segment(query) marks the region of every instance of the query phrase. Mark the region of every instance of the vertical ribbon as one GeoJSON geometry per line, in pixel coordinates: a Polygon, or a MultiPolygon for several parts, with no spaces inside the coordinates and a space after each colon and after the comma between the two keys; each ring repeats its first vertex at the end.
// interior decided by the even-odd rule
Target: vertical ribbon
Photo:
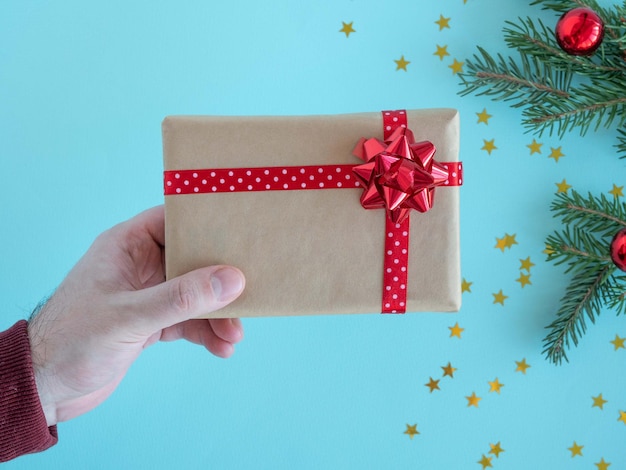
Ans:
{"type": "MultiPolygon", "coordinates": [[[[400,223],[394,223],[390,218],[386,216],[385,239],[385,251],[383,271],[383,278],[382,313],[406,313],[407,286],[408,274],[410,216],[400,223]]],[[[407,116],[404,110],[398,111],[382,111],[384,140],[387,140],[398,127],[407,128],[407,116]]]]}

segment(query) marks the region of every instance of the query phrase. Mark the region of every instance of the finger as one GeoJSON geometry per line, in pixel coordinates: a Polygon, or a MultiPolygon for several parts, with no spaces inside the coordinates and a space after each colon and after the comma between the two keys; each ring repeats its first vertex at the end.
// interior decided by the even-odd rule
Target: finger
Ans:
{"type": "Polygon", "coordinates": [[[129,314],[124,316],[130,324],[136,327],[138,332],[145,335],[149,335],[162,329],[217,310],[227,305],[237,298],[243,290],[245,283],[245,279],[241,271],[233,267],[225,266],[213,266],[193,271],[150,288],[128,293],[127,306],[129,314]]]}
{"type": "Polygon", "coordinates": [[[121,224],[121,226],[128,230],[135,228],[139,228],[145,230],[159,245],[164,246],[165,244],[165,224],[164,207],[163,205],[159,205],[146,210],[140,213],[132,218],[121,224]]]}
{"type": "Polygon", "coordinates": [[[217,336],[226,341],[232,343],[238,343],[243,337],[243,328],[241,322],[237,317],[232,319],[210,319],[209,321],[213,330],[217,336]]]}
{"type": "Polygon", "coordinates": [[[234,347],[232,343],[223,339],[218,336],[212,327],[212,322],[205,319],[197,319],[195,320],[189,320],[170,327],[163,330],[161,336],[161,341],[174,341],[180,339],[185,339],[193,343],[204,346],[208,350],[216,356],[224,358],[230,357],[234,351],[234,347]]]}

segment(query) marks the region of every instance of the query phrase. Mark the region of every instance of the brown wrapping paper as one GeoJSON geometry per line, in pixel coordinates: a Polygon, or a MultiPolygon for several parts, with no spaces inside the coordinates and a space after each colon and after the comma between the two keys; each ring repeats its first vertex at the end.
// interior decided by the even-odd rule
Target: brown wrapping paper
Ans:
{"type": "MultiPolygon", "coordinates": [[[[246,276],[246,289],[240,298],[226,308],[206,316],[225,317],[362,313],[377,313],[381,311],[385,226],[385,210],[364,210],[359,203],[360,189],[301,190],[178,195],[165,196],[166,226],[166,277],[171,278],[200,267],[218,264],[238,266],[246,276]]],[[[268,117],[171,116],[163,120],[164,170],[247,167],[264,167],[361,163],[351,152],[360,137],[382,137],[382,118],[379,112],[324,116],[268,117]]],[[[461,302],[459,238],[459,187],[443,187],[436,190],[434,208],[423,214],[413,211],[411,217],[407,296],[407,312],[434,311],[458,311],[461,302]]],[[[458,161],[459,141],[458,111],[451,109],[408,110],[408,124],[417,141],[428,140],[436,144],[436,161],[458,161]]]]}

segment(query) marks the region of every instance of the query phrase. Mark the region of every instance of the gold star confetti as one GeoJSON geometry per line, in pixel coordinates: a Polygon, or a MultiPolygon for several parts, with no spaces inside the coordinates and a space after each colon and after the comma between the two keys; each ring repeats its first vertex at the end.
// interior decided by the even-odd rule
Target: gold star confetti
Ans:
{"type": "Polygon", "coordinates": [[[504,303],[508,296],[504,295],[502,289],[499,289],[501,290],[497,293],[494,293],[492,294],[494,298],[493,304],[494,304],[498,303],[504,306],[504,303]]]}
{"type": "Polygon", "coordinates": [[[600,462],[594,464],[597,466],[598,470],[608,470],[608,467],[612,464],[605,461],[603,457],[600,462]]]}
{"type": "Polygon", "coordinates": [[[466,398],[468,401],[468,407],[473,406],[478,408],[478,405],[479,401],[483,398],[476,396],[475,391],[474,393],[473,391],[471,396],[466,396],[466,398]]]}
{"type": "Polygon", "coordinates": [[[530,150],[530,155],[532,155],[535,153],[541,153],[541,146],[544,144],[536,142],[536,141],[534,138],[532,143],[527,145],[527,146],[530,150]]]}
{"type": "Polygon", "coordinates": [[[488,124],[488,120],[493,116],[489,114],[488,114],[486,110],[486,108],[484,108],[482,112],[476,114],[478,117],[478,119],[477,123],[485,123],[487,126],[488,124]]]}
{"type": "Polygon", "coordinates": [[[563,193],[567,193],[567,192],[572,186],[568,184],[567,183],[565,179],[563,179],[561,183],[555,183],[555,184],[557,187],[557,192],[558,194],[563,193]]]}
{"type": "Polygon", "coordinates": [[[342,21],[342,28],[338,31],[344,33],[345,33],[346,37],[347,39],[351,33],[356,32],[353,28],[353,22],[347,23],[342,21]]]}
{"type": "Polygon", "coordinates": [[[450,337],[454,337],[455,336],[459,338],[461,338],[461,334],[464,330],[464,328],[462,328],[458,325],[458,321],[453,327],[448,327],[451,331],[450,337]]]}
{"type": "Polygon", "coordinates": [[[399,60],[395,60],[393,61],[397,63],[396,71],[401,70],[407,71],[407,65],[411,63],[410,62],[405,60],[403,54],[399,60]]]}
{"type": "Polygon", "coordinates": [[[548,245],[546,245],[544,251],[543,249],[543,253],[549,256],[555,252],[553,248],[548,245]]]}
{"type": "Polygon", "coordinates": [[[566,156],[562,153],[560,145],[558,148],[551,148],[551,153],[548,158],[553,158],[557,163],[560,158],[566,156]]]}
{"type": "Polygon", "coordinates": [[[449,377],[453,378],[454,374],[454,373],[457,369],[453,367],[452,366],[450,362],[448,362],[447,366],[441,366],[444,372],[443,373],[443,377],[449,376],[449,377]]]}
{"type": "Polygon", "coordinates": [[[615,339],[611,341],[610,341],[614,346],[614,350],[618,350],[618,349],[622,348],[626,349],[625,343],[626,339],[626,338],[620,338],[616,333],[615,339]]]}
{"type": "Polygon", "coordinates": [[[600,394],[596,397],[592,397],[593,403],[592,408],[595,407],[599,407],[597,408],[603,409],[604,404],[607,403],[607,400],[603,399],[603,398],[602,394],[600,394]]]}
{"type": "Polygon", "coordinates": [[[507,242],[506,235],[505,237],[499,238],[496,237],[497,243],[496,242],[495,248],[500,249],[503,253],[506,247],[507,249],[507,242]]]}
{"type": "Polygon", "coordinates": [[[517,279],[516,280],[517,283],[518,281],[523,289],[526,285],[532,285],[532,283],[530,280],[530,274],[525,274],[520,272],[520,277],[517,279]]]}
{"type": "Polygon", "coordinates": [[[621,411],[620,409],[619,414],[620,412],[620,418],[619,416],[618,421],[620,421],[626,424],[626,411],[621,411]]]}
{"type": "Polygon", "coordinates": [[[582,450],[584,446],[581,446],[576,443],[576,441],[575,440],[572,446],[567,449],[571,452],[571,456],[572,458],[578,455],[582,457],[582,450]]]}
{"type": "Polygon", "coordinates": [[[481,465],[483,470],[489,467],[493,467],[491,463],[492,457],[488,457],[483,454],[482,457],[477,463],[481,465]]]}
{"type": "Polygon", "coordinates": [[[495,380],[490,382],[488,382],[490,386],[490,388],[489,392],[497,392],[499,395],[500,393],[501,387],[505,386],[499,382],[498,378],[495,378],[495,380]]]}
{"type": "Polygon", "coordinates": [[[454,75],[463,71],[463,68],[464,62],[458,61],[455,57],[452,64],[448,66],[448,67],[452,69],[453,76],[454,75]]]}
{"type": "Polygon", "coordinates": [[[446,18],[442,15],[441,14],[439,20],[435,21],[435,23],[439,25],[439,31],[443,30],[445,28],[450,28],[449,24],[450,18],[446,18]]]}
{"type": "Polygon", "coordinates": [[[505,450],[501,448],[501,445],[499,441],[498,443],[494,444],[489,444],[491,449],[489,452],[490,454],[494,454],[496,458],[499,458],[499,454],[505,450]]]}
{"type": "Polygon", "coordinates": [[[415,435],[420,434],[417,430],[417,424],[412,425],[408,425],[407,423],[406,428],[404,434],[407,434],[412,440],[415,435]]]}
{"type": "Polygon", "coordinates": [[[437,55],[443,62],[444,57],[448,56],[449,54],[447,50],[447,45],[442,46],[436,45],[437,49],[435,53],[432,55],[437,55]]]}
{"type": "Polygon", "coordinates": [[[462,280],[462,293],[465,292],[471,293],[471,285],[474,283],[472,282],[468,282],[464,277],[462,280]]]}
{"type": "Polygon", "coordinates": [[[438,385],[440,380],[435,380],[431,377],[430,377],[429,381],[425,386],[429,388],[431,393],[435,390],[440,390],[439,385],[438,385]]]}
{"type": "Polygon", "coordinates": [[[624,186],[617,186],[614,184],[613,183],[613,188],[609,193],[613,195],[615,198],[624,196],[623,192],[624,186]]]}
{"type": "Polygon", "coordinates": [[[511,248],[514,245],[519,243],[516,240],[516,234],[511,235],[507,234],[505,234],[505,236],[506,244],[507,248],[511,248]]]}
{"type": "Polygon", "coordinates": [[[530,261],[530,256],[525,259],[521,259],[519,260],[521,264],[520,266],[520,270],[525,270],[529,273],[533,265],[534,266],[536,265],[530,261]]]}
{"type": "Polygon", "coordinates": [[[483,140],[484,144],[481,150],[485,150],[490,156],[492,151],[497,149],[497,148],[494,143],[495,139],[488,140],[484,139],[483,140]]]}
{"type": "Polygon", "coordinates": [[[517,366],[515,371],[517,372],[521,372],[524,374],[526,374],[526,370],[531,366],[526,363],[526,359],[525,358],[521,360],[523,361],[515,361],[517,366]]]}

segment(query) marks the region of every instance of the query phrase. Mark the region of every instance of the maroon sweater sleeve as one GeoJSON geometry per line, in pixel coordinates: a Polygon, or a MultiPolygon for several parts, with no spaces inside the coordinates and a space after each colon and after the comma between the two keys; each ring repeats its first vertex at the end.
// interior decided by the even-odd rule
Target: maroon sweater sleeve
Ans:
{"type": "Polygon", "coordinates": [[[57,443],[57,431],[56,426],[48,427],[46,420],[39,398],[32,365],[30,345],[26,321],[21,320],[8,330],[0,333],[0,462],[4,462],[25,454],[43,451],[57,443]]]}

